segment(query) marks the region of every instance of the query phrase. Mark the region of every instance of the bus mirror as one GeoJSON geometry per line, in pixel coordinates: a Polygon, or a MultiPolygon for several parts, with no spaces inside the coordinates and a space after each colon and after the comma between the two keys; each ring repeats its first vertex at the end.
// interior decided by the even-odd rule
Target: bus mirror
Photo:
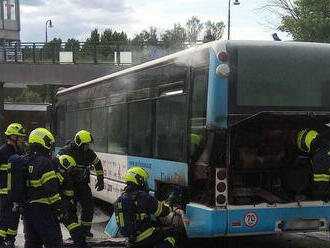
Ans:
{"type": "Polygon", "coordinates": [[[221,78],[228,78],[230,73],[230,69],[228,65],[229,64],[220,64],[216,69],[216,74],[221,78]]]}

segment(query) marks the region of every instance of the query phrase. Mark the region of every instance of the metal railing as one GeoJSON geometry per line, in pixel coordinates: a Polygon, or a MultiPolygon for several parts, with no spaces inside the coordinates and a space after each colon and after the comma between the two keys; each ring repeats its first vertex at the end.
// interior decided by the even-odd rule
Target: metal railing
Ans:
{"type": "Polygon", "coordinates": [[[116,42],[104,44],[100,43],[95,44],[83,42],[70,43],[62,42],[63,43],[50,42],[46,43],[42,42],[24,42],[18,43],[8,44],[0,46],[0,63],[15,63],[38,64],[81,64],[85,63],[90,64],[101,64],[106,63],[116,65],[121,65],[125,64],[130,65],[134,65],[149,61],[181,50],[187,48],[189,45],[183,44],[169,48],[165,47],[162,43],[155,45],[142,44],[144,45],[135,45],[129,42],[116,42]]]}

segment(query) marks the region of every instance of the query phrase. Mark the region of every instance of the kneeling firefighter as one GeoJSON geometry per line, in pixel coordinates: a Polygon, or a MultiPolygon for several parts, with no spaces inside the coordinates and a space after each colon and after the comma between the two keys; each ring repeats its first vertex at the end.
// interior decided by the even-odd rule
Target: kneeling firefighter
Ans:
{"type": "Polygon", "coordinates": [[[125,179],[127,185],[124,190],[124,193],[119,197],[114,205],[114,209],[117,223],[121,234],[126,237],[128,237],[128,245],[133,247],[144,247],[171,248],[175,247],[176,238],[178,234],[174,228],[170,227],[153,227],[151,222],[150,215],[154,215],[156,217],[165,217],[172,211],[171,207],[159,201],[148,193],[147,180],[149,176],[145,170],[139,167],[133,167],[126,172],[125,179]]]}
{"type": "Polygon", "coordinates": [[[76,164],[75,160],[71,156],[67,155],[62,155],[53,159],[54,164],[56,173],[60,183],[60,195],[64,203],[67,210],[68,210],[69,214],[68,218],[64,219],[63,223],[69,231],[71,237],[74,242],[75,246],[79,248],[88,248],[85,238],[85,234],[81,226],[78,222],[78,218],[76,213],[76,209],[74,199],[74,191],[72,170],[75,168],[76,164]]]}
{"type": "Polygon", "coordinates": [[[49,248],[63,248],[63,243],[60,225],[58,217],[62,219],[67,219],[68,213],[60,196],[59,185],[59,180],[53,168],[53,164],[51,160],[51,155],[55,142],[53,135],[46,128],[37,128],[30,133],[28,141],[30,148],[30,152],[27,166],[28,170],[27,179],[27,191],[26,196],[27,200],[23,215],[24,219],[23,218],[25,237],[25,248],[40,248],[44,247],[49,248]]]}

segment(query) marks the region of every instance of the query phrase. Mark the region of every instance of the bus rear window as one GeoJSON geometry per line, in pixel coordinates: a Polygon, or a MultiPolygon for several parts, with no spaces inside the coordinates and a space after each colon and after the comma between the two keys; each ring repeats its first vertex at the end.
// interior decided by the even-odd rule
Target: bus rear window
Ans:
{"type": "Polygon", "coordinates": [[[237,46],[236,70],[236,103],[240,106],[268,106],[291,107],[330,107],[330,101],[329,95],[330,91],[330,45],[323,44],[285,43],[280,42],[272,45],[259,46],[245,45],[237,46]]]}

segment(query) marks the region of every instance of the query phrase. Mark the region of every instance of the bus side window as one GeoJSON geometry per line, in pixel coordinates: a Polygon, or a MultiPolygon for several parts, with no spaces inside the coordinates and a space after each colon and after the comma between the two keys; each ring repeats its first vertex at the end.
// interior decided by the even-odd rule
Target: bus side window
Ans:
{"type": "Polygon", "coordinates": [[[151,151],[152,145],[151,147],[152,129],[152,101],[140,101],[138,102],[133,102],[129,103],[128,111],[129,115],[129,124],[128,135],[129,139],[128,152],[129,155],[147,157],[151,157],[151,151]]]}
{"type": "Polygon", "coordinates": [[[207,92],[208,69],[204,69],[200,70],[194,72],[194,75],[192,85],[192,102],[191,123],[190,144],[190,148],[191,160],[192,162],[196,161],[201,153],[203,144],[205,144],[206,132],[206,114],[207,92]]]}
{"type": "Polygon", "coordinates": [[[119,105],[115,105],[108,107],[108,122],[107,120],[108,128],[108,152],[110,153],[121,154],[126,154],[127,150],[127,104],[121,104],[119,105]]]}
{"type": "Polygon", "coordinates": [[[186,95],[177,95],[179,96],[164,97],[157,100],[156,105],[156,131],[155,154],[155,158],[166,159],[176,161],[183,161],[183,155],[184,133],[185,121],[186,101],[186,95]]]}

